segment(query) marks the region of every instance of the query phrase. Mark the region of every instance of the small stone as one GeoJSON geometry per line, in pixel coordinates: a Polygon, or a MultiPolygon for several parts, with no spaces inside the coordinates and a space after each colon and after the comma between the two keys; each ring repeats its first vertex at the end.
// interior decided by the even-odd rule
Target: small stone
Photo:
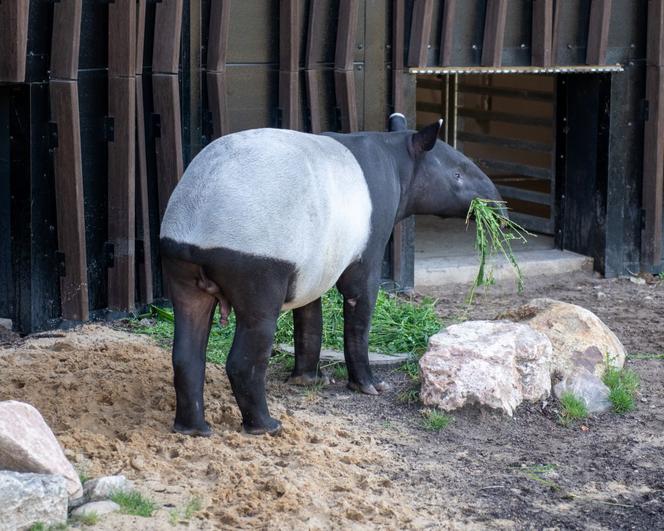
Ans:
{"type": "Polygon", "coordinates": [[[142,456],[134,456],[130,461],[131,466],[138,471],[144,470],[145,466],[145,462],[142,456]]]}
{"type": "Polygon", "coordinates": [[[67,521],[67,503],[68,497],[66,481],[62,475],[52,475],[28,473],[21,473],[10,471],[0,471],[0,530],[7,530],[28,529],[40,522],[47,527],[62,524],[67,521]]]}
{"type": "Polygon", "coordinates": [[[579,399],[583,401],[589,413],[601,413],[607,411],[611,408],[611,403],[609,399],[610,390],[594,373],[583,367],[579,367],[571,374],[554,386],[554,394],[559,400],[564,393],[569,392],[579,399]]]}
{"type": "Polygon", "coordinates": [[[602,300],[607,298],[607,294],[603,292],[597,292],[597,294],[596,295],[599,300],[602,300]]]}
{"type": "Polygon", "coordinates": [[[109,500],[90,502],[77,508],[71,513],[72,517],[79,518],[92,514],[102,515],[118,511],[121,507],[116,503],[109,500]]]}
{"type": "Polygon", "coordinates": [[[124,475],[117,475],[115,476],[105,476],[90,480],[85,483],[83,488],[86,499],[90,501],[95,501],[107,499],[115,492],[129,492],[134,489],[131,481],[127,480],[124,475]]]}
{"type": "Polygon", "coordinates": [[[54,435],[39,412],[30,404],[14,401],[0,402],[0,468],[20,472],[30,472],[44,474],[57,474],[62,476],[66,479],[68,495],[74,499],[81,495],[81,484],[77,473],[65,456],[63,451],[54,435]]]}
{"type": "Polygon", "coordinates": [[[645,279],[640,277],[636,277],[630,276],[629,278],[630,282],[631,282],[638,285],[644,285],[646,284],[646,280],[645,279]]]}

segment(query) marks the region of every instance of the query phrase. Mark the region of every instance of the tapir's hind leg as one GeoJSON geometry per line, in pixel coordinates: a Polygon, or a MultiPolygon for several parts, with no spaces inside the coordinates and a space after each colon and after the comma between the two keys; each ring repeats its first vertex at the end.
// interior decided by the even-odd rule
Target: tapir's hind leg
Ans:
{"type": "Polygon", "coordinates": [[[176,414],[173,430],[184,434],[208,436],[211,432],[209,425],[205,422],[203,393],[205,374],[206,350],[214,308],[217,302],[217,298],[198,286],[200,266],[190,263],[164,258],[163,263],[169,286],[169,291],[173,304],[175,320],[175,329],[172,358],[174,371],[174,382],[176,393],[176,414]]]}
{"type": "Polygon", "coordinates": [[[295,359],[295,367],[287,382],[298,385],[312,385],[318,383],[329,383],[329,379],[321,371],[319,365],[322,340],[322,316],[321,299],[319,298],[305,306],[293,310],[295,359]]]}

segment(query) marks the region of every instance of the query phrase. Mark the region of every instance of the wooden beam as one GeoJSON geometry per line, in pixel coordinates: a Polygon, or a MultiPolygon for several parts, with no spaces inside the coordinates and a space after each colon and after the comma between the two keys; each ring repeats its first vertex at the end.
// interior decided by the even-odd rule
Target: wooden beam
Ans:
{"type": "Polygon", "coordinates": [[[136,75],[142,74],[143,68],[144,52],[145,30],[146,4],[148,0],[137,0],[136,9],[136,48],[135,71],[136,75]]]}
{"type": "Polygon", "coordinates": [[[228,119],[228,114],[226,92],[226,72],[207,72],[206,76],[208,91],[208,105],[212,116],[213,130],[213,134],[215,138],[222,136],[230,132],[230,127],[228,119]]]}
{"type": "Polygon", "coordinates": [[[177,74],[179,66],[180,44],[183,9],[183,0],[163,0],[156,4],[156,8],[154,32],[153,60],[152,67],[154,73],[166,73],[177,74]]]}
{"type": "Polygon", "coordinates": [[[611,0],[592,0],[590,14],[588,37],[588,41],[586,53],[586,63],[590,65],[602,65],[606,64],[606,55],[607,51],[612,2],[611,0]]]}
{"type": "Polygon", "coordinates": [[[353,132],[358,130],[358,115],[355,86],[355,75],[353,65],[358,18],[358,11],[359,5],[358,0],[340,0],[335,55],[335,87],[336,101],[340,116],[340,126],[342,131],[353,132]]]}
{"type": "Polygon", "coordinates": [[[207,56],[207,72],[220,72],[225,70],[228,45],[228,38],[230,26],[230,10],[231,0],[213,0],[211,6],[209,26],[209,36],[207,56]]]}
{"type": "Polygon", "coordinates": [[[169,74],[154,74],[152,78],[155,119],[158,119],[158,127],[155,132],[155,145],[158,186],[160,221],[164,213],[171,194],[183,172],[183,163],[178,75],[169,74]]]}
{"type": "Polygon", "coordinates": [[[281,0],[280,5],[280,28],[279,57],[280,68],[279,79],[279,108],[282,114],[282,127],[292,129],[299,129],[299,43],[299,33],[300,17],[299,0],[281,0]]]}
{"type": "Polygon", "coordinates": [[[485,18],[485,22],[481,63],[482,66],[501,66],[507,11],[507,0],[487,0],[487,8],[485,18]]]}
{"type": "Polygon", "coordinates": [[[50,75],[52,79],[74,80],[78,78],[80,35],[82,0],[61,0],[53,6],[53,27],[51,47],[50,75]]]}
{"type": "Polygon", "coordinates": [[[55,197],[57,217],[58,249],[64,254],[65,272],[60,278],[60,290],[62,318],[69,320],[86,321],[89,317],[89,311],[84,206],[78,90],[77,81],[61,80],[51,80],[49,84],[51,115],[51,119],[57,126],[57,147],[53,149],[54,163],[55,197]]]}
{"type": "Polygon", "coordinates": [[[433,8],[433,0],[415,0],[413,7],[411,27],[410,42],[408,58],[408,65],[412,67],[423,66],[427,66],[427,55],[432,24],[433,8]]]}
{"type": "Polygon", "coordinates": [[[392,46],[393,54],[392,58],[393,66],[392,71],[393,107],[394,112],[399,112],[404,113],[405,109],[404,94],[404,68],[405,64],[404,60],[405,48],[405,0],[393,0],[393,39],[392,46]]]}
{"type": "Polygon", "coordinates": [[[335,80],[335,89],[337,105],[340,112],[340,127],[343,132],[355,132],[359,130],[358,119],[358,113],[356,101],[355,74],[353,70],[335,70],[334,76],[335,80]]]}
{"type": "Polygon", "coordinates": [[[552,63],[553,15],[553,0],[533,0],[532,26],[531,63],[534,66],[549,67],[552,63]]]}
{"type": "Polygon", "coordinates": [[[305,57],[305,78],[307,101],[309,120],[309,130],[314,133],[319,133],[322,131],[319,86],[319,77],[320,73],[317,68],[316,58],[323,40],[318,37],[322,16],[322,4],[321,0],[311,0],[309,13],[305,57]]]}
{"type": "Polygon", "coordinates": [[[457,0],[445,0],[443,11],[443,15],[440,48],[440,56],[439,61],[441,66],[447,66],[452,64],[453,49],[454,43],[454,26],[457,0]]]}
{"type": "Polygon", "coordinates": [[[136,6],[136,0],[114,0],[108,7],[108,30],[109,34],[108,45],[108,77],[119,76],[134,76],[136,72],[136,43],[137,39],[136,20],[137,11],[136,6]]]}
{"type": "Polygon", "coordinates": [[[29,0],[5,0],[0,3],[0,81],[11,82],[21,82],[25,81],[27,50],[29,0]]]}

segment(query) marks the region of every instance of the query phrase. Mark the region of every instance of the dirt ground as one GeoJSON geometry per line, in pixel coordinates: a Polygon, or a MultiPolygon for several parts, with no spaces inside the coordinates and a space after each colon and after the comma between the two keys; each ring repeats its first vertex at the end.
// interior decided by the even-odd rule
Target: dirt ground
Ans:
{"type": "MultiPolygon", "coordinates": [[[[585,273],[529,283],[521,295],[495,289],[487,295],[480,294],[468,318],[489,318],[538,296],[546,296],[581,305],[593,311],[613,329],[631,355],[627,364],[640,375],[642,384],[637,410],[623,416],[607,414],[567,428],[558,423],[555,403],[521,405],[512,418],[488,411],[470,409],[455,413],[453,423],[438,433],[423,429],[418,405],[401,404],[397,396],[410,385],[404,373],[382,368],[381,375],[392,384],[390,391],[376,398],[352,393],[340,382],[320,390],[294,388],[282,382],[287,374],[278,366],[271,368],[268,382],[271,413],[284,422],[283,436],[250,437],[239,433],[239,417],[223,368],[209,365],[206,382],[207,412],[215,433],[210,439],[194,439],[170,433],[174,404],[169,353],[146,338],[118,329],[119,325],[89,325],[71,332],[51,332],[17,340],[6,339],[0,353],[0,399],[26,400],[40,410],[77,468],[90,476],[123,473],[162,507],[150,519],[117,514],[102,518],[96,529],[169,529],[173,526],[195,529],[368,529],[447,528],[664,529],[664,359],[643,355],[664,354],[664,285],[636,285],[626,280],[604,280],[585,273]],[[174,523],[173,511],[181,512],[191,498],[201,499],[202,509],[186,522],[174,523]]],[[[463,309],[463,288],[428,292],[437,298],[442,318],[455,319],[463,309]]]]}

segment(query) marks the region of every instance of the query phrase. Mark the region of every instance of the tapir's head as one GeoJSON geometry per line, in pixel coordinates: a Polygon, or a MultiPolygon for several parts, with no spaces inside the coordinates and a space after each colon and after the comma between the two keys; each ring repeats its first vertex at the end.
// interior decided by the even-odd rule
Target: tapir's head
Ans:
{"type": "MultiPolygon", "coordinates": [[[[406,200],[408,212],[414,214],[429,214],[444,217],[465,217],[473,199],[478,198],[501,201],[501,196],[489,177],[467,157],[437,137],[443,120],[439,121],[416,132],[410,132],[405,138],[409,160],[405,170],[409,173],[409,183],[406,200]]],[[[405,116],[394,113],[390,118],[390,130],[407,132],[405,116]]]]}

